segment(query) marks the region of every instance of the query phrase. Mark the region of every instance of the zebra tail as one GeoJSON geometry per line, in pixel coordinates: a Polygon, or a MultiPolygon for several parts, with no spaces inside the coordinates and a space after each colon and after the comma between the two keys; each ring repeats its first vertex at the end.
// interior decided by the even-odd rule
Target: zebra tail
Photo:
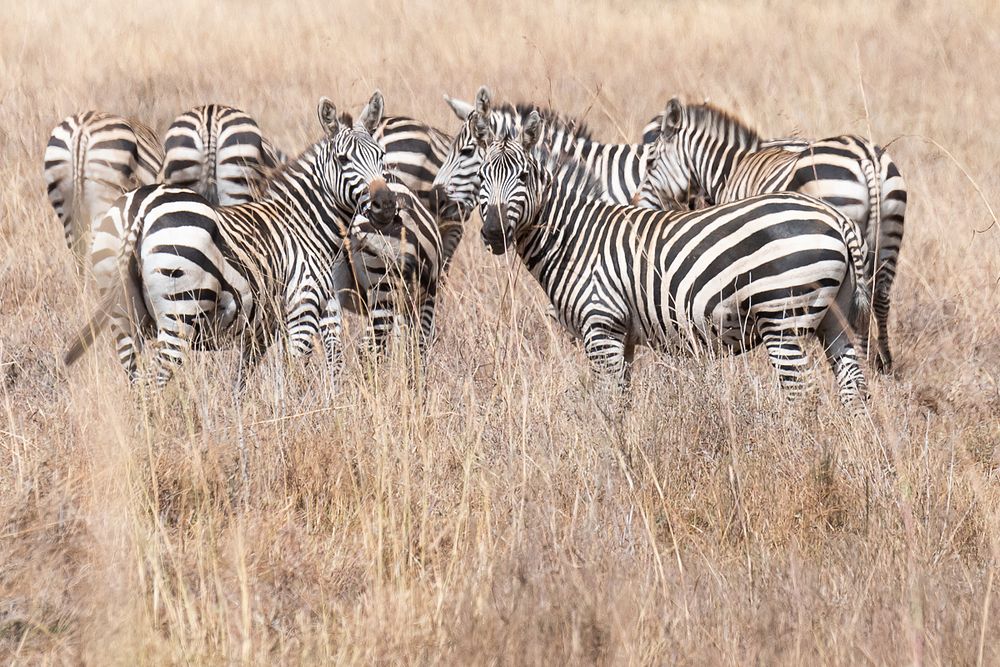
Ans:
{"type": "Polygon", "coordinates": [[[851,218],[841,215],[845,240],[849,252],[851,269],[854,281],[854,292],[849,320],[854,330],[867,333],[867,327],[871,313],[871,295],[869,279],[866,268],[868,251],[867,242],[856,221],[851,218]]]}
{"type": "Polygon", "coordinates": [[[217,174],[217,147],[216,143],[218,131],[215,125],[217,121],[213,116],[212,123],[203,125],[199,128],[202,132],[202,144],[205,152],[203,166],[200,176],[201,180],[199,184],[201,192],[205,193],[205,198],[209,201],[215,203],[219,202],[217,174]]]}
{"type": "Polygon", "coordinates": [[[115,303],[117,297],[116,290],[110,289],[102,298],[98,306],[92,314],[87,322],[71,341],[63,357],[64,365],[69,366],[76,362],[90,347],[97,336],[107,323],[109,314],[115,303]]]}
{"type": "Polygon", "coordinates": [[[86,123],[81,123],[73,139],[70,159],[72,167],[71,179],[72,199],[64,209],[70,226],[74,228],[76,252],[83,254],[84,250],[79,244],[82,239],[83,227],[84,223],[89,226],[90,222],[81,220],[81,215],[83,211],[86,170],[86,162],[90,138],[86,123]]]}
{"type": "MultiPolygon", "coordinates": [[[[98,306],[92,314],[87,323],[72,340],[64,355],[64,365],[69,366],[77,361],[89,348],[108,321],[111,313],[116,307],[128,308],[131,292],[126,281],[132,282],[134,277],[138,275],[138,269],[135,249],[142,224],[142,216],[137,216],[130,224],[118,258],[118,267],[121,280],[110,288],[102,295],[98,306]]],[[[136,308],[132,307],[127,312],[132,315],[136,308]]]]}

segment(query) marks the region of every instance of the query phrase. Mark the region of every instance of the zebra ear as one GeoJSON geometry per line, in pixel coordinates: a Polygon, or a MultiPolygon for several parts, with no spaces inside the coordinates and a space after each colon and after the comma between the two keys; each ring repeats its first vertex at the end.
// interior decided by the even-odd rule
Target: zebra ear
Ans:
{"type": "Polygon", "coordinates": [[[523,124],[521,132],[521,142],[524,148],[529,151],[537,144],[541,135],[542,125],[541,118],[537,110],[533,110],[523,124]]]}
{"type": "Polygon", "coordinates": [[[383,97],[380,91],[376,90],[360,114],[359,121],[370,134],[374,133],[378,125],[382,119],[384,107],[383,97]]]}
{"type": "Polygon", "coordinates": [[[679,131],[683,115],[683,105],[677,97],[673,97],[667,104],[663,117],[661,125],[661,135],[665,138],[670,138],[679,131]]]}
{"type": "Polygon", "coordinates": [[[494,134],[487,117],[476,111],[469,115],[469,122],[471,123],[476,141],[481,148],[486,148],[494,139],[494,134]]]}
{"type": "Polygon", "coordinates": [[[491,106],[491,92],[484,84],[478,91],[476,97],[476,109],[481,115],[485,116],[489,114],[491,106]]]}
{"type": "Polygon", "coordinates": [[[446,102],[458,118],[463,121],[467,120],[474,109],[472,104],[445,95],[444,98],[446,102]]]}
{"type": "Polygon", "coordinates": [[[317,113],[321,125],[328,136],[333,136],[339,131],[339,125],[336,108],[332,101],[326,97],[321,97],[318,104],[317,113]]]}

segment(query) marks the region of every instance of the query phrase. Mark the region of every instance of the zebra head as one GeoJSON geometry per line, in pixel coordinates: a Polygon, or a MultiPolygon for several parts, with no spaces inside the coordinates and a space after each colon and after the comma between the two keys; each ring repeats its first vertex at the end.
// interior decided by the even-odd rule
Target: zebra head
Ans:
{"type": "Polygon", "coordinates": [[[380,224],[388,224],[396,214],[395,196],[387,186],[384,148],[373,138],[373,133],[381,120],[384,106],[381,93],[376,91],[362,111],[356,123],[352,126],[338,117],[336,108],[330,100],[324,97],[319,101],[318,112],[319,120],[327,135],[325,151],[325,175],[327,190],[332,193],[335,205],[345,219],[352,219],[356,211],[364,210],[373,221],[380,224]]]}
{"type": "Polygon", "coordinates": [[[484,155],[479,173],[481,184],[479,192],[479,208],[483,220],[482,237],[484,242],[495,255],[503,254],[515,243],[520,231],[528,227],[537,215],[541,196],[548,183],[550,174],[542,167],[533,152],[542,134],[541,116],[534,110],[523,123],[519,135],[515,136],[513,128],[503,128],[498,139],[489,120],[475,113],[471,116],[475,129],[477,142],[484,155]]]}
{"type": "Polygon", "coordinates": [[[686,209],[688,204],[692,199],[690,191],[696,187],[693,177],[693,171],[684,157],[686,153],[681,146],[684,117],[684,107],[677,98],[672,98],[669,102],[662,116],[659,128],[654,141],[645,148],[645,172],[638,189],[632,200],[633,205],[656,209],[686,209]]]}
{"type": "Polygon", "coordinates": [[[475,118],[491,118],[491,93],[485,85],[478,90],[474,105],[444,96],[446,101],[455,113],[463,122],[433,182],[432,189],[432,199],[438,216],[445,219],[458,220],[466,218],[475,207],[480,184],[479,171],[485,150],[477,142],[475,118]]]}

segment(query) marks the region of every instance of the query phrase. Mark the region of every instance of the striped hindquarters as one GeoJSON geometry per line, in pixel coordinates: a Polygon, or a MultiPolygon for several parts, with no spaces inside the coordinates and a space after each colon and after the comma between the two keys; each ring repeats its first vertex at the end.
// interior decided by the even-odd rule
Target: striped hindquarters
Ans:
{"type": "Polygon", "coordinates": [[[138,186],[154,182],[162,156],[155,133],[141,123],[103,112],[89,111],[66,117],[52,132],[44,155],[44,174],[49,200],[62,224],[68,246],[81,257],[85,254],[92,224],[101,217],[121,194],[138,186]]]}
{"type": "Polygon", "coordinates": [[[448,151],[451,139],[448,135],[415,119],[403,116],[389,116],[384,119],[374,133],[375,139],[382,144],[386,153],[385,160],[387,168],[411,191],[420,197],[425,206],[430,206],[429,196],[433,181],[448,151]]]}
{"type": "Polygon", "coordinates": [[[167,131],[164,142],[165,156],[160,177],[163,182],[192,189],[216,205],[229,206],[252,201],[262,192],[268,171],[280,162],[280,153],[264,140],[256,122],[246,112],[224,105],[212,104],[194,108],[178,116],[167,131]]]}

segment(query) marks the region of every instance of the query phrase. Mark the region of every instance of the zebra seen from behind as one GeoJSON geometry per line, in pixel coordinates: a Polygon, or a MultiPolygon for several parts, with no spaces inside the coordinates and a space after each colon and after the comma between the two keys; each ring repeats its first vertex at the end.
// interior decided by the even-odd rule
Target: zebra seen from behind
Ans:
{"type": "Polygon", "coordinates": [[[44,155],[44,174],[49,200],[63,226],[66,242],[81,266],[85,265],[90,249],[92,224],[103,216],[120,195],[139,186],[155,183],[163,156],[159,140],[153,130],[134,120],[99,111],[87,111],[66,117],[52,131],[44,155]]]}
{"type": "MultiPolygon", "coordinates": [[[[767,142],[737,118],[711,105],[683,105],[676,97],[668,103],[641,190],[634,199],[637,205],[658,208],[672,205],[672,201],[692,188],[703,190],[711,201],[718,204],[732,202],[754,195],[782,191],[796,191],[821,199],[857,222],[865,236],[869,251],[866,263],[867,278],[874,288],[872,306],[878,330],[878,352],[874,360],[877,371],[889,372],[893,365],[887,329],[891,288],[895,275],[902,238],[907,196],[906,186],[898,169],[884,149],[859,136],[844,135],[816,141],[786,140],[767,142]]],[[[867,339],[861,346],[867,351],[867,339]]]]}
{"type": "Polygon", "coordinates": [[[109,212],[128,233],[119,261],[122,282],[102,299],[101,306],[67,351],[66,364],[72,363],[89,346],[101,325],[110,316],[119,357],[131,380],[139,379],[137,356],[145,340],[153,337],[154,368],[148,377],[163,388],[192,349],[214,349],[232,343],[242,350],[239,384],[282,329],[286,332],[293,357],[311,353],[315,333],[321,334],[331,368],[339,370],[341,313],[335,275],[348,225],[358,210],[367,209],[373,219],[386,224],[395,214],[395,197],[385,184],[384,151],[371,135],[382,116],[382,94],[375,92],[352,129],[338,122],[334,105],[323,97],[317,110],[325,136],[271,178],[259,201],[217,208],[195,192],[169,185],[142,187],[121,198],[109,212]]]}
{"type": "Polygon", "coordinates": [[[159,182],[192,189],[214,205],[229,206],[248,202],[255,199],[263,192],[268,175],[284,162],[284,156],[262,134],[256,121],[242,110],[221,104],[210,104],[193,108],[177,116],[168,129],[164,139],[164,159],[159,175],[159,182]]]}
{"type": "Polygon", "coordinates": [[[626,385],[636,345],[681,352],[704,349],[735,355],[763,343],[789,400],[801,395],[809,360],[803,344],[810,336],[820,339],[839,384],[841,401],[857,410],[866,394],[866,381],[851,340],[848,320],[867,321],[867,285],[864,274],[864,240],[852,219],[809,197],[791,193],[768,195],[693,212],[656,211],[602,202],[600,185],[583,164],[569,156],[539,156],[536,148],[542,133],[538,114],[531,114],[517,139],[509,132],[496,136],[488,119],[475,118],[478,140],[485,150],[479,199],[483,241],[495,255],[515,250],[551,300],[558,320],[584,343],[586,353],[601,378],[626,385]]]}

